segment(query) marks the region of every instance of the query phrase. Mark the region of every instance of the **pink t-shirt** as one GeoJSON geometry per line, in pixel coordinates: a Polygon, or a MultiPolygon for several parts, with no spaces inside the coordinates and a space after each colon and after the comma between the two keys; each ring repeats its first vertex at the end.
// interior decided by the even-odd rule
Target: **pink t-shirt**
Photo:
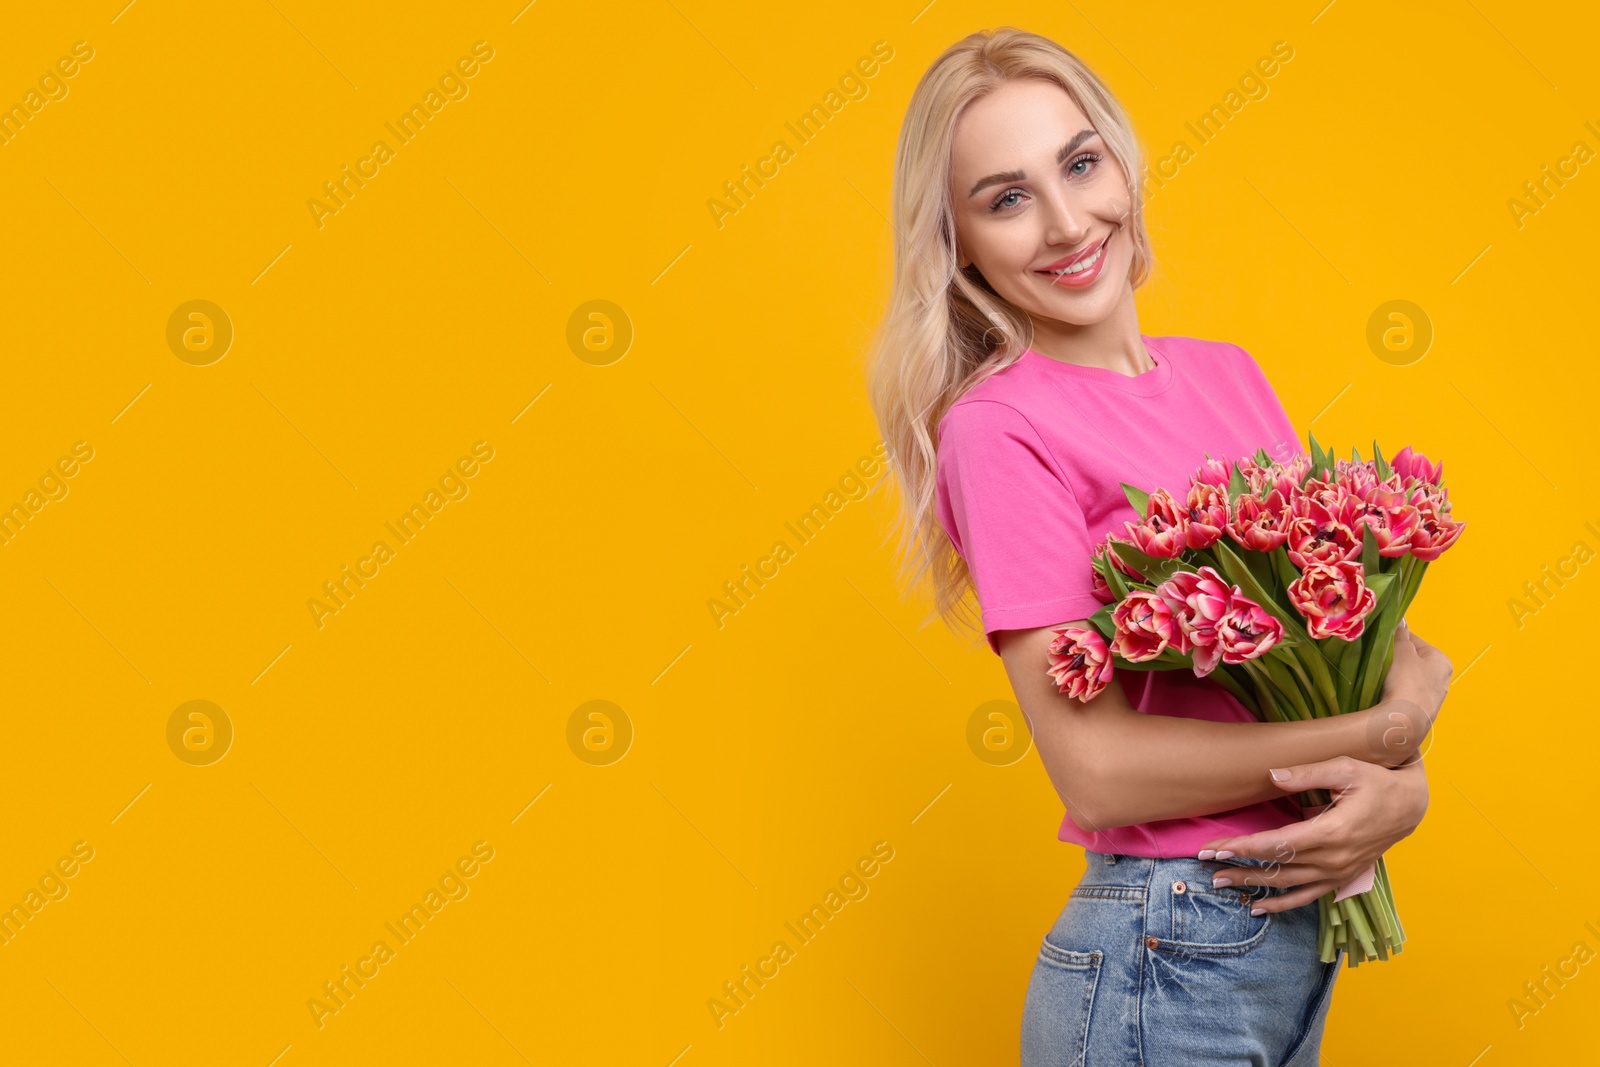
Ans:
{"type": "MultiPolygon", "coordinates": [[[[1181,493],[1207,458],[1233,460],[1263,448],[1276,460],[1301,452],[1296,431],[1254,358],[1235,344],[1181,337],[1141,337],[1157,366],[1137,376],[1061,362],[1031,350],[957,399],[938,425],[936,515],[973,577],[989,647],[999,654],[996,630],[1035,628],[1086,619],[1104,605],[1093,593],[1092,551],[1107,533],[1123,534],[1125,520],[1140,520],[1118,483],[1181,493]]],[[[1088,831],[1064,816],[1058,837],[1095,851],[1150,857],[1193,856],[1208,840],[1266,830],[1301,820],[1299,809],[1288,796],[1211,814],[1088,831]]],[[[1250,711],[1214,682],[1181,670],[1116,672],[1131,705],[1142,712],[1217,721],[1256,721],[1250,711]]]]}

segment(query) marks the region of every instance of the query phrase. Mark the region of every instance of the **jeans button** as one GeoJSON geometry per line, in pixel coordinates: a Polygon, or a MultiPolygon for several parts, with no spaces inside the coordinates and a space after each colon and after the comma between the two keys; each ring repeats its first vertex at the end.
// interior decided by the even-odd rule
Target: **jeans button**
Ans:
{"type": "Polygon", "coordinates": [[[1187,887],[1185,881],[1181,880],[1176,880],[1172,885],[1172,891],[1176,894],[1182,894],[1186,892],[1187,887]]]}

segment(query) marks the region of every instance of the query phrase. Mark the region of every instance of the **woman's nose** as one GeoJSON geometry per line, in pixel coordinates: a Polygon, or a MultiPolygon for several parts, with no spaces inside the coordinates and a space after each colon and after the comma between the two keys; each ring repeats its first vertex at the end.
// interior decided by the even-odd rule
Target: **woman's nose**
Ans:
{"type": "Polygon", "coordinates": [[[1049,244],[1075,246],[1082,242],[1087,233],[1090,214],[1085,205],[1077,203],[1071,195],[1063,190],[1058,189],[1044,198],[1043,206],[1046,219],[1044,237],[1049,244]]]}

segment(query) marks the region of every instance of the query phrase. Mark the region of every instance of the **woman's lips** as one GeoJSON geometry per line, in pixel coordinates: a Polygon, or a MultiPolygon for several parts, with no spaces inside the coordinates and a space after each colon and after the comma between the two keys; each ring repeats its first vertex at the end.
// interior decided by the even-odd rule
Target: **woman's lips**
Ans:
{"type": "Polygon", "coordinates": [[[1107,248],[1111,234],[1108,234],[1093,251],[1064,259],[1038,272],[1050,278],[1052,286],[1083,287],[1092,283],[1099,275],[1107,258],[1107,248]]]}

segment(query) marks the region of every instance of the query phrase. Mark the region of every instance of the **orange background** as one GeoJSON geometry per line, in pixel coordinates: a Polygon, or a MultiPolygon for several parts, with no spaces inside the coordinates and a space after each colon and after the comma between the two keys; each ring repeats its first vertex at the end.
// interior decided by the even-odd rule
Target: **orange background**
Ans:
{"type": "Polygon", "coordinates": [[[1189,146],[1148,205],[1158,269],[1139,295],[1143,331],[1237,341],[1262,363],[1297,426],[1335,447],[1408,444],[1444,462],[1464,539],[1433,569],[1409,620],[1455,659],[1457,680],[1429,756],[1432,806],[1422,829],[1388,855],[1408,939],[1403,955],[1340,976],[1324,1062],[1470,1065],[1579,1061],[1590,1052],[1600,981],[1586,964],[1521,1024],[1509,1004],[1600,927],[1589,819],[1594,697],[1575,677],[1600,589],[1587,427],[1595,396],[1592,256],[1600,213],[1594,11],[1493,2],[1141,8],[1110,4],[713,5],[709,3],[316,5],[294,0],[215,5],[113,0],[15,10],[0,41],[0,100],[26,109],[0,148],[0,194],[10,206],[1,321],[0,506],[39,504],[0,548],[7,714],[0,905],[40,905],[0,949],[6,1060],[81,1064],[621,1063],[1014,1063],[1023,994],[1040,940],[1081,872],[1083,853],[1054,839],[1062,810],[1034,754],[979,757],[968,723],[1010,692],[998,658],[955,637],[895,589],[878,433],[864,395],[863,349],[886,297],[893,142],[915,80],[945,46],[975,28],[1009,23],[1049,35],[1080,54],[1125,102],[1152,161],[1189,146]],[[1280,42],[1294,54],[1204,145],[1188,129],[1280,42]],[[795,950],[755,998],[720,1021],[707,1004],[783,939],[795,950]],[[873,73],[806,144],[787,130],[882,42],[873,73]],[[782,139],[792,151],[733,215],[708,206],[782,139]],[[1369,324],[1398,299],[1428,348],[1369,344],[1369,324]],[[1579,143],[1588,154],[1535,212],[1510,206],[1579,143]],[[835,920],[803,946],[785,928],[837,889],[835,920]],[[371,977],[334,1012],[307,1006],[349,966],[371,977]],[[748,565],[771,577],[732,615],[712,610],[748,565]],[[388,930],[432,892],[437,910],[409,942],[388,930]],[[433,90],[438,104],[408,141],[387,130],[433,90]],[[404,543],[387,529],[417,504],[428,521],[404,543]],[[1536,609],[1523,588],[1573,556],[1536,609]],[[832,514],[806,541],[789,532],[817,504],[832,514]],[[368,177],[313,212],[348,166],[368,177]]]}

